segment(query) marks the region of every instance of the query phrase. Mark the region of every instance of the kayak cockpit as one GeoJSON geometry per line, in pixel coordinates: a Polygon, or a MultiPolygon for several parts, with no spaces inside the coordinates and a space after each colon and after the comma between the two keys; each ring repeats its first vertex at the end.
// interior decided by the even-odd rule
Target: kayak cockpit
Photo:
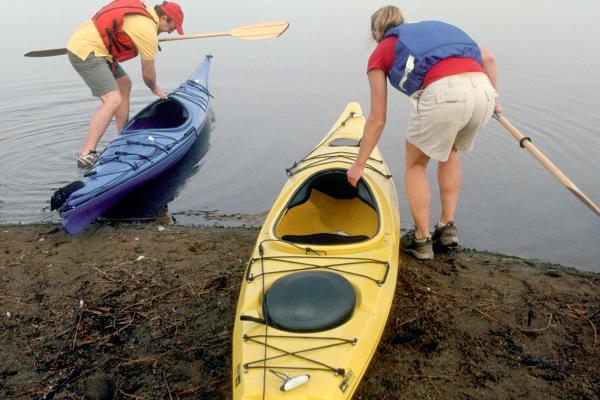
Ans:
{"type": "Polygon", "coordinates": [[[190,117],[188,110],[178,101],[171,98],[157,100],[139,112],[128,124],[124,130],[128,131],[152,129],[167,129],[179,127],[184,124],[190,117]]]}
{"type": "Polygon", "coordinates": [[[358,243],[373,237],[377,232],[379,224],[377,206],[373,196],[365,182],[361,179],[355,188],[348,183],[345,170],[337,169],[320,172],[308,179],[296,191],[289,201],[283,213],[276,224],[275,235],[285,241],[304,244],[321,244],[325,245],[358,243]]]}

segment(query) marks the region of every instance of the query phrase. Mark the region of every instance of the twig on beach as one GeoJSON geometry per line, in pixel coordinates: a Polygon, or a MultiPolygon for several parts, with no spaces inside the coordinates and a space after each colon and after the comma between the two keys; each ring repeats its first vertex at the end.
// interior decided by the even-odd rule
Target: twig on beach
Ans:
{"type": "Polygon", "coordinates": [[[147,299],[144,299],[140,301],[130,305],[120,310],[122,312],[133,307],[149,302],[150,302],[159,298],[167,295],[176,291],[180,289],[182,287],[177,287],[177,288],[169,290],[169,291],[153,296],[147,299]]]}
{"type": "Polygon", "coordinates": [[[145,400],[145,398],[143,397],[130,394],[127,393],[120,389],[119,390],[119,391],[123,396],[134,399],[141,400],[145,400]]]}
{"type": "Polygon", "coordinates": [[[540,332],[548,330],[551,326],[553,315],[551,312],[549,315],[547,326],[543,328],[538,328],[526,329],[520,328],[521,331],[526,332],[540,332]]]}
{"type": "Polygon", "coordinates": [[[142,358],[133,360],[130,360],[120,364],[117,364],[116,367],[123,367],[137,364],[142,363],[150,362],[154,363],[154,362],[158,361],[158,359],[166,355],[175,351],[176,351],[176,349],[172,349],[165,352],[152,356],[142,358]]]}
{"type": "Polygon", "coordinates": [[[0,296],[0,298],[4,298],[6,302],[14,303],[27,306],[31,306],[34,304],[26,303],[25,303],[17,299],[13,300],[8,296],[0,296]]]}
{"type": "Polygon", "coordinates": [[[50,390],[46,394],[42,396],[42,399],[49,399],[53,398],[55,394],[59,393],[63,388],[79,375],[82,371],[78,368],[74,367],[67,376],[64,376],[57,381],[52,385],[50,386],[50,390]]]}
{"type": "Polygon", "coordinates": [[[115,335],[119,335],[118,334],[132,325],[134,320],[135,320],[135,314],[136,316],[135,312],[131,317],[129,321],[125,321],[127,322],[126,325],[117,330],[117,331],[107,335],[100,337],[94,341],[99,341],[104,339],[109,338],[115,335]]]}
{"type": "Polygon", "coordinates": [[[597,330],[594,323],[588,318],[585,319],[591,324],[591,325],[593,329],[594,333],[594,346],[598,345],[597,344],[598,339],[597,336],[597,330]]]}
{"type": "Polygon", "coordinates": [[[573,308],[569,305],[568,304],[568,309],[578,318],[586,321],[589,322],[592,327],[594,335],[593,345],[594,347],[597,345],[598,341],[598,335],[596,327],[594,323],[591,319],[591,317],[586,314],[585,311],[574,308],[573,308]]]}
{"type": "Polygon", "coordinates": [[[454,377],[439,375],[419,374],[415,374],[411,375],[407,375],[421,380],[424,379],[441,379],[450,381],[451,380],[455,379],[455,377],[454,377]]]}
{"type": "Polygon", "coordinates": [[[169,400],[173,400],[169,383],[167,377],[166,373],[167,372],[163,371],[163,375],[167,389],[167,391],[169,396],[169,400]]]}
{"type": "Polygon", "coordinates": [[[101,270],[98,268],[94,266],[91,267],[96,270],[96,271],[100,273],[107,279],[112,282],[117,282],[117,280],[110,277],[106,272],[101,270]]]}
{"type": "Polygon", "coordinates": [[[48,335],[42,336],[35,338],[31,339],[32,342],[42,340],[47,338],[48,339],[55,339],[71,331],[72,329],[70,326],[69,328],[65,330],[60,333],[53,335],[48,335]]]}
{"type": "Polygon", "coordinates": [[[230,377],[223,377],[216,379],[195,387],[185,390],[184,391],[176,392],[176,396],[178,397],[183,396],[185,397],[193,394],[200,390],[211,386],[220,383],[227,381],[230,377]]]}
{"type": "Polygon", "coordinates": [[[429,383],[435,390],[441,398],[444,398],[443,394],[441,392],[438,388],[436,384],[432,381],[430,377],[427,376],[427,380],[429,383]]]}
{"type": "Polygon", "coordinates": [[[504,324],[495,318],[484,312],[480,310],[475,308],[471,308],[472,310],[477,312],[489,319],[495,322],[500,325],[502,325],[504,324]]]}
{"type": "Polygon", "coordinates": [[[79,330],[80,325],[82,318],[83,312],[83,308],[81,308],[79,312],[78,320],[75,331],[71,347],[71,351],[72,350],[76,347],[77,337],[79,330]]]}
{"type": "Polygon", "coordinates": [[[395,326],[395,328],[398,328],[415,321],[423,317],[421,316],[423,315],[419,315],[417,312],[417,316],[413,318],[403,322],[398,325],[395,326]]]}
{"type": "Polygon", "coordinates": [[[415,283],[426,274],[423,273],[419,274],[418,273],[416,269],[414,271],[410,270],[415,276],[409,283],[415,283]]]}

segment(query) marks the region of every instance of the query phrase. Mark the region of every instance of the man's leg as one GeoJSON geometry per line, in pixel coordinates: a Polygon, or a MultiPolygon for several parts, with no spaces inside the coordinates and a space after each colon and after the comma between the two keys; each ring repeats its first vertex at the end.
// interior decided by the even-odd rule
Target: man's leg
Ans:
{"type": "Polygon", "coordinates": [[[115,91],[111,91],[101,96],[100,97],[102,104],[93,115],[90,121],[84,145],[80,153],[82,155],[86,155],[91,151],[95,151],[97,145],[112,119],[119,108],[121,103],[121,93],[116,89],[115,91]]]}
{"type": "Polygon", "coordinates": [[[443,225],[455,220],[455,216],[461,185],[461,164],[457,149],[453,148],[450,154],[449,159],[445,162],[438,162],[438,170],[437,170],[439,190],[440,190],[441,212],[439,222],[443,225]]]}
{"type": "Polygon", "coordinates": [[[416,238],[424,238],[430,236],[429,229],[429,215],[430,193],[426,169],[429,161],[429,157],[408,141],[405,141],[406,156],[405,165],[405,189],[408,201],[415,224],[416,228],[416,238]]]}
{"type": "Polygon", "coordinates": [[[126,74],[116,79],[119,90],[121,96],[121,100],[120,105],[117,110],[115,116],[117,128],[119,133],[121,132],[125,124],[127,123],[129,115],[130,99],[130,95],[131,91],[132,83],[130,79],[126,74]]]}

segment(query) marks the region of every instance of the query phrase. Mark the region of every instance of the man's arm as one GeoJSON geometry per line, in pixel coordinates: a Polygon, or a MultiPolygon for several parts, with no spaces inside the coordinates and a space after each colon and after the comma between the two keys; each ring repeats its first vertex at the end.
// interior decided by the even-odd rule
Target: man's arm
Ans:
{"type": "Polygon", "coordinates": [[[159,97],[167,98],[157,84],[156,76],[155,59],[157,52],[158,45],[157,28],[155,21],[142,15],[132,14],[124,16],[123,23],[123,29],[130,37],[139,53],[141,60],[142,74],[144,82],[153,93],[159,97]]]}
{"type": "Polygon", "coordinates": [[[152,93],[161,98],[165,99],[167,97],[158,86],[156,82],[156,71],[154,59],[141,59],[142,69],[142,74],[144,82],[148,88],[152,91],[152,93]]]}

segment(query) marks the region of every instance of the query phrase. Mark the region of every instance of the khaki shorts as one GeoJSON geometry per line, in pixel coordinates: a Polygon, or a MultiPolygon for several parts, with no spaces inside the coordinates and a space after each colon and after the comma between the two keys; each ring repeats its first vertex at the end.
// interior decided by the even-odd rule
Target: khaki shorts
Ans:
{"type": "Polygon", "coordinates": [[[119,63],[115,72],[111,72],[111,64],[103,57],[96,57],[92,51],[85,60],[81,60],[78,56],[68,51],[68,58],[76,72],[79,74],[86,84],[91,90],[93,96],[99,97],[111,91],[119,90],[115,80],[127,75],[119,63]]]}
{"type": "Polygon", "coordinates": [[[441,79],[433,83],[424,89],[413,94],[410,98],[414,109],[409,121],[406,139],[431,158],[438,161],[447,161],[454,145],[459,151],[468,152],[472,150],[477,135],[480,129],[486,126],[492,116],[495,105],[495,100],[498,96],[485,73],[478,72],[455,75],[441,79]]]}

